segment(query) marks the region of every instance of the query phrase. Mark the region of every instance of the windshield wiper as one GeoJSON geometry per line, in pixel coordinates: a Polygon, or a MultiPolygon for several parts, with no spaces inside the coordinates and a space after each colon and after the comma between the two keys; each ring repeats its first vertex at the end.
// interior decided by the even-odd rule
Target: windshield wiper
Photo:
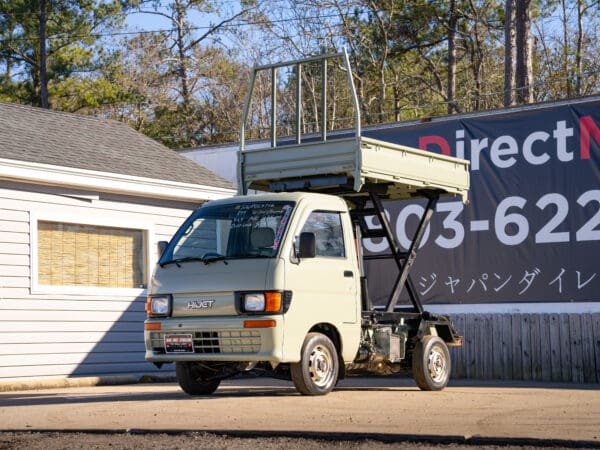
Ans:
{"type": "Polygon", "coordinates": [[[178,258],[171,260],[167,261],[159,264],[161,268],[167,266],[165,265],[173,264],[178,265],[176,266],[181,267],[181,263],[192,261],[200,261],[205,262],[204,258],[200,257],[195,257],[189,256],[187,257],[178,258]]]}
{"type": "Polygon", "coordinates": [[[165,265],[174,264],[178,266],[176,267],[181,267],[181,263],[193,261],[198,261],[202,262],[206,265],[218,261],[223,261],[227,266],[227,260],[226,262],[227,257],[223,255],[213,254],[207,254],[201,257],[190,256],[178,258],[161,263],[160,264],[161,268],[167,266],[165,265]]]}
{"type": "Polygon", "coordinates": [[[203,262],[205,265],[222,260],[227,266],[228,264],[227,260],[232,259],[258,259],[273,258],[269,255],[243,254],[228,256],[226,256],[214,253],[208,253],[201,257],[194,256],[190,256],[173,259],[159,264],[161,268],[171,264],[177,265],[177,267],[181,267],[181,263],[184,263],[192,261],[198,261],[203,262]]]}
{"type": "Polygon", "coordinates": [[[210,263],[219,261],[223,261],[226,266],[228,264],[226,260],[228,257],[219,254],[213,253],[209,253],[211,254],[206,254],[201,258],[199,259],[206,265],[210,264],[210,263]]]}

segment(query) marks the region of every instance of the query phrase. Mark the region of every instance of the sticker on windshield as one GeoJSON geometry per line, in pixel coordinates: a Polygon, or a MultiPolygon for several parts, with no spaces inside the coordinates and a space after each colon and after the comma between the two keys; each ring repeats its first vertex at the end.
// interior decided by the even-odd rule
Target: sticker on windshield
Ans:
{"type": "Polygon", "coordinates": [[[274,241],[273,247],[274,251],[278,249],[280,243],[290,215],[292,210],[292,205],[283,205],[282,209],[285,211],[279,223],[274,241]]]}

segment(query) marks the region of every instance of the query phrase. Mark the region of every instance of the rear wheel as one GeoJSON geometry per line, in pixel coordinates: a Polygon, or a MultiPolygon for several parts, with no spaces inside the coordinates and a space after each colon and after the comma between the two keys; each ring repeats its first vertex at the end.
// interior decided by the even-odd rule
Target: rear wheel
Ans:
{"type": "Polygon", "coordinates": [[[436,336],[427,335],[416,344],[412,357],[412,362],[413,376],[418,387],[422,390],[435,391],[444,389],[448,383],[451,371],[451,361],[449,352],[447,346],[443,340],[436,336]]]}
{"type": "Polygon", "coordinates": [[[191,362],[176,362],[176,374],[177,380],[183,391],[190,395],[209,395],[215,392],[219,385],[221,380],[205,380],[206,372],[199,364],[191,362]]]}
{"type": "Polygon", "coordinates": [[[330,392],[336,384],[339,370],[339,363],[337,351],[331,340],[326,336],[320,333],[309,333],[306,338],[303,344],[300,362],[291,364],[291,374],[292,380],[297,390],[304,395],[324,395],[330,392]]]}

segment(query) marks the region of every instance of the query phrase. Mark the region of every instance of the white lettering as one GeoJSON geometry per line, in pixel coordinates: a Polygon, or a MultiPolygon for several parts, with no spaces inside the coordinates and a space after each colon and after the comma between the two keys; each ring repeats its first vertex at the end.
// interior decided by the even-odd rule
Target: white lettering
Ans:
{"type": "Polygon", "coordinates": [[[499,137],[493,141],[490,151],[490,157],[493,164],[500,168],[506,168],[510,167],[516,163],[516,158],[512,157],[512,156],[505,159],[501,158],[504,156],[518,154],[519,151],[517,141],[511,136],[505,135],[499,137]]]}
{"type": "Polygon", "coordinates": [[[463,140],[465,135],[465,131],[461,129],[456,131],[456,140],[457,138],[456,147],[456,157],[462,159],[466,158],[465,157],[464,146],[464,142],[463,140]]]}
{"type": "Polygon", "coordinates": [[[566,128],[566,121],[558,121],[555,129],[552,136],[556,139],[557,145],[557,156],[559,160],[563,162],[567,162],[573,160],[573,151],[568,151],[567,146],[567,138],[573,136],[573,128],[566,128]]]}
{"type": "Polygon", "coordinates": [[[471,170],[475,171],[479,169],[480,165],[479,164],[480,152],[488,146],[488,137],[480,140],[475,139],[471,140],[471,170]]]}
{"type": "MultiPolygon", "coordinates": [[[[387,239],[383,238],[377,244],[374,240],[369,238],[370,239],[363,239],[363,244],[364,248],[371,252],[375,253],[379,253],[387,250],[389,247],[387,239]]],[[[376,216],[369,216],[365,217],[365,221],[369,229],[381,229],[382,227],[378,220],[375,224],[376,216]]],[[[388,220],[390,219],[389,211],[385,210],[385,214],[388,220]]]]}
{"type": "Polygon", "coordinates": [[[455,131],[456,140],[454,150],[455,156],[462,159],[470,156],[470,170],[475,171],[480,170],[482,159],[490,148],[487,157],[492,165],[501,169],[509,168],[518,163],[520,159],[531,165],[537,166],[545,164],[553,158],[553,152],[557,153],[555,157],[562,162],[573,161],[575,152],[568,148],[569,138],[574,136],[574,129],[567,126],[567,121],[557,121],[552,133],[541,130],[533,131],[527,135],[522,142],[511,135],[501,135],[490,142],[488,137],[465,141],[465,129],[459,129],[455,131]],[[470,148],[465,148],[466,141],[470,148]],[[551,148],[555,142],[555,149],[551,148]]]}
{"type": "Polygon", "coordinates": [[[546,142],[550,136],[548,133],[540,131],[531,134],[526,138],[523,144],[523,154],[525,158],[530,164],[535,165],[540,165],[545,163],[551,158],[547,153],[543,153],[540,155],[534,155],[532,149],[534,141],[539,141],[546,142]]]}
{"type": "MultiPolygon", "coordinates": [[[[422,217],[424,213],[424,206],[413,204],[405,207],[401,210],[398,216],[396,226],[396,235],[400,246],[407,250],[408,250],[412,243],[412,238],[409,238],[407,232],[407,220],[411,215],[415,215],[418,218],[422,217]]],[[[423,235],[419,248],[421,248],[427,242],[430,232],[430,224],[428,224],[423,235]]]]}

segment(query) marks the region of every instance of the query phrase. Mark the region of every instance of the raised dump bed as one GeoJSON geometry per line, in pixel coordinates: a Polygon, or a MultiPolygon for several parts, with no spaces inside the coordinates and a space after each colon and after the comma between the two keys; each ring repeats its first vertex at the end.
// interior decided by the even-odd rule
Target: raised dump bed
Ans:
{"type": "MultiPolygon", "coordinates": [[[[466,203],[469,186],[469,165],[468,161],[361,136],[360,112],[346,52],[340,54],[323,56],[297,61],[258,67],[254,70],[245,107],[240,139],[241,143],[238,164],[238,178],[240,182],[240,193],[246,193],[248,189],[271,191],[305,190],[343,195],[352,195],[360,192],[375,191],[384,199],[405,199],[420,195],[421,190],[436,190],[442,195],[457,195],[466,203]],[[327,74],[326,60],[337,57],[343,57],[354,108],[354,130],[350,133],[340,133],[328,135],[324,131],[318,136],[311,135],[306,141],[302,142],[300,117],[301,89],[297,87],[296,97],[297,131],[295,138],[279,140],[276,135],[277,106],[276,102],[277,68],[292,66],[297,74],[302,74],[302,66],[319,61],[323,62],[322,71],[327,74]],[[248,118],[253,88],[257,73],[263,71],[271,71],[271,147],[245,149],[245,129],[248,118]]],[[[320,77],[324,80],[320,91],[323,99],[327,98],[327,75],[320,77]]],[[[327,119],[322,118],[322,131],[327,129],[327,119]]],[[[323,102],[320,111],[327,113],[327,105],[323,102]]]]}
{"type": "Polygon", "coordinates": [[[460,196],[466,203],[469,186],[469,174],[468,161],[415,149],[365,137],[357,139],[352,137],[319,142],[242,151],[240,160],[241,176],[246,188],[267,191],[308,190],[343,194],[353,192],[359,192],[366,187],[380,187],[381,193],[388,199],[405,199],[420,195],[418,191],[424,189],[436,189],[448,194],[460,196]]]}

